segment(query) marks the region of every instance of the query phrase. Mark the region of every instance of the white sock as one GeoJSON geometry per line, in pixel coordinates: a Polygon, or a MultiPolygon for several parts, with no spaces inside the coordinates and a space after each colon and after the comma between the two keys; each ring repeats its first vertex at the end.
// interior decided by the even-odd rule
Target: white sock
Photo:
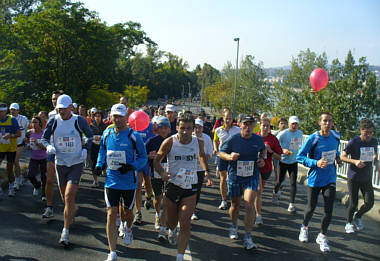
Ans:
{"type": "Polygon", "coordinates": [[[115,257],[117,257],[116,251],[110,251],[110,254],[112,258],[115,257]]]}
{"type": "Polygon", "coordinates": [[[69,234],[69,229],[65,228],[63,228],[62,233],[67,234],[69,234]]]}
{"type": "Polygon", "coordinates": [[[177,254],[177,258],[183,259],[184,257],[184,255],[182,254],[177,254]]]}

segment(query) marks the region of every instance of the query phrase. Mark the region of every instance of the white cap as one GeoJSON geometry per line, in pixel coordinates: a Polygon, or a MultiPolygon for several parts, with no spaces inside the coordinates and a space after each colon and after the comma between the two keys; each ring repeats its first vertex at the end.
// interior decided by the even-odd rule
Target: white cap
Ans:
{"type": "Polygon", "coordinates": [[[195,125],[199,125],[203,127],[203,121],[201,119],[197,118],[196,120],[195,118],[195,125]]]}
{"type": "Polygon", "coordinates": [[[171,111],[169,112],[175,112],[176,110],[175,111],[175,106],[171,104],[167,104],[165,108],[165,112],[171,111]]]}
{"type": "Polygon", "coordinates": [[[19,109],[19,104],[17,103],[12,103],[9,108],[10,109],[20,110],[19,109]]]}
{"type": "Polygon", "coordinates": [[[90,111],[92,112],[90,113],[96,113],[98,111],[97,108],[93,107],[93,109],[92,107],[90,111]]]}
{"type": "Polygon", "coordinates": [[[151,121],[153,124],[158,122],[159,116],[153,116],[151,120],[151,121]]]}
{"type": "Polygon", "coordinates": [[[72,104],[72,100],[70,96],[63,94],[58,97],[56,107],[57,109],[62,108],[67,108],[72,104]]]}
{"type": "Polygon", "coordinates": [[[294,123],[298,123],[299,125],[299,120],[297,116],[291,116],[289,119],[289,124],[294,123]]]}
{"type": "Polygon", "coordinates": [[[78,107],[77,103],[73,103],[73,107],[76,109],[78,107]]]}
{"type": "Polygon", "coordinates": [[[125,105],[118,103],[120,104],[115,104],[112,106],[110,115],[114,115],[125,116],[127,115],[127,109],[125,105]]]}

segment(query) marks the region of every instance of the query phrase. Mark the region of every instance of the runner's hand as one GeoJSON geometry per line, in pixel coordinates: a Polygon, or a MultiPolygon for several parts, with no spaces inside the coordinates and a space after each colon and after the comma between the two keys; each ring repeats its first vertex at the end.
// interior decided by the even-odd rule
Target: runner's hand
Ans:
{"type": "Polygon", "coordinates": [[[265,166],[265,162],[264,159],[261,158],[257,160],[257,164],[259,168],[261,168],[265,166]]]}
{"type": "Polygon", "coordinates": [[[208,187],[212,186],[211,187],[214,185],[213,181],[208,173],[206,174],[205,172],[205,178],[206,176],[207,180],[206,186],[208,187]]]}
{"type": "Polygon", "coordinates": [[[135,168],[130,164],[119,163],[120,167],[121,168],[116,169],[121,173],[119,174],[126,174],[127,172],[135,170],[135,168]]]}
{"type": "Polygon", "coordinates": [[[321,159],[317,161],[317,167],[324,169],[327,168],[328,164],[328,162],[325,158],[321,158],[321,159]]]}
{"type": "Polygon", "coordinates": [[[95,167],[95,168],[93,172],[95,175],[100,176],[102,175],[102,168],[99,166],[95,167]]]}
{"type": "Polygon", "coordinates": [[[49,144],[46,148],[46,150],[47,154],[52,155],[52,154],[56,154],[56,150],[54,146],[50,145],[49,144]]]}
{"type": "Polygon", "coordinates": [[[355,163],[355,166],[359,168],[361,168],[365,167],[365,162],[361,160],[357,160],[355,163]]]}
{"type": "Polygon", "coordinates": [[[230,155],[230,159],[231,161],[235,161],[238,160],[238,159],[240,155],[239,153],[232,152],[230,155]]]}

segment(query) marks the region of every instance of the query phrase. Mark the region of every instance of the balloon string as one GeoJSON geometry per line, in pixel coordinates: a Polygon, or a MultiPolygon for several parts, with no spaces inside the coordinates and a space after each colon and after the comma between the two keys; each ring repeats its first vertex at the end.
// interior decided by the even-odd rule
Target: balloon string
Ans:
{"type": "Polygon", "coordinates": [[[317,100],[321,107],[323,111],[325,111],[324,107],[321,102],[319,96],[317,92],[315,92],[315,93],[317,100]]]}

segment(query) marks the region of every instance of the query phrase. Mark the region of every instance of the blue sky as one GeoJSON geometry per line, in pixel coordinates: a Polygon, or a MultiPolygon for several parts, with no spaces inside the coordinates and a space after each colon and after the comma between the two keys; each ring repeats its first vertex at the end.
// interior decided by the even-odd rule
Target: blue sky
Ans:
{"type": "Polygon", "coordinates": [[[161,50],[170,52],[181,57],[189,63],[191,70],[198,64],[208,63],[220,70],[227,61],[236,61],[236,42],[232,39],[240,37],[240,59],[242,55],[253,55],[258,60],[263,62],[265,67],[271,67],[288,65],[292,58],[302,50],[309,48],[317,53],[326,52],[330,61],[337,57],[342,63],[348,51],[352,50],[356,60],[360,57],[366,56],[369,63],[373,65],[380,65],[380,1],[372,0],[340,0],[320,1],[298,0],[218,0],[176,0],[106,0],[81,0],[89,10],[98,12],[100,18],[110,25],[130,21],[139,22],[144,30],[152,40],[156,42],[161,50]]]}

